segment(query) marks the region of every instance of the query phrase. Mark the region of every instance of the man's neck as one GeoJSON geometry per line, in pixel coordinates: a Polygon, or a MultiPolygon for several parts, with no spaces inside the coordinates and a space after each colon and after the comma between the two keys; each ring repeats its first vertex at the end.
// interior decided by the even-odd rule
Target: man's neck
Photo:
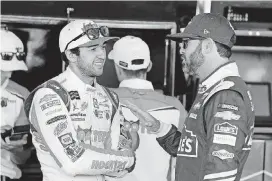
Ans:
{"type": "Polygon", "coordinates": [[[222,66],[228,62],[229,62],[229,59],[225,58],[220,58],[220,60],[216,61],[215,60],[211,61],[210,62],[210,63],[205,65],[205,68],[204,66],[200,72],[199,70],[199,78],[200,82],[204,82],[202,81],[204,80],[217,70],[218,68],[222,66]]]}
{"type": "Polygon", "coordinates": [[[75,66],[70,66],[69,64],[69,67],[77,77],[81,80],[86,84],[93,85],[95,77],[91,77],[87,75],[86,75],[75,66]]]}

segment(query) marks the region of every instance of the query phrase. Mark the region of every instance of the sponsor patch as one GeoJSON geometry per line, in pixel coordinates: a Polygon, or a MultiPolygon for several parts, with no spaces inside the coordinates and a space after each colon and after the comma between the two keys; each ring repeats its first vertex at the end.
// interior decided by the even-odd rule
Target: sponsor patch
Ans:
{"type": "Polygon", "coordinates": [[[227,104],[220,104],[219,103],[218,108],[227,109],[238,111],[239,110],[238,106],[227,104]]]}
{"type": "Polygon", "coordinates": [[[78,91],[70,91],[69,93],[71,100],[78,99],[76,100],[80,100],[80,97],[78,91]]]}
{"type": "Polygon", "coordinates": [[[48,94],[46,95],[40,99],[39,103],[42,104],[40,103],[51,101],[52,99],[56,99],[57,98],[57,94],[48,94]]]}
{"type": "Polygon", "coordinates": [[[53,100],[48,102],[47,102],[43,104],[40,106],[42,111],[43,111],[49,108],[57,105],[61,105],[61,104],[60,100],[53,100]]]}
{"type": "Polygon", "coordinates": [[[198,91],[199,94],[202,94],[207,90],[207,86],[205,85],[200,85],[198,91]]]}
{"type": "Polygon", "coordinates": [[[46,124],[48,125],[56,122],[60,120],[63,120],[67,118],[66,115],[60,115],[55,117],[54,117],[49,120],[48,120],[46,124]]]}
{"type": "Polygon", "coordinates": [[[253,138],[252,138],[254,133],[253,129],[254,131],[254,126],[253,124],[250,128],[250,132],[245,139],[245,148],[244,146],[243,150],[251,150],[252,142],[253,142],[253,138]]]}
{"type": "Polygon", "coordinates": [[[252,101],[252,97],[250,91],[247,91],[247,93],[249,97],[251,106],[251,110],[254,111],[254,105],[252,101]]]}
{"type": "Polygon", "coordinates": [[[238,131],[238,130],[237,126],[231,124],[227,122],[226,122],[219,124],[219,123],[214,125],[214,132],[225,133],[230,134],[237,135],[238,131]]]}
{"type": "Polygon", "coordinates": [[[221,112],[217,112],[214,117],[221,118],[224,120],[239,120],[241,116],[233,113],[232,111],[223,111],[221,112]]]}
{"type": "Polygon", "coordinates": [[[54,130],[54,134],[55,136],[59,136],[61,132],[62,133],[65,129],[67,129],[68,122],[66,121],[64,122],[62,122],[58,124],[54,130]]]}
{"type": "Polygon", "coordinates": [[[58,108],[58,109],[51,110],[45,113],[46,116],[49,116],[53,114],[58,113],[62,111],[62,108],[58,108]]]}
{"type": "Polygon", "coordinates": [[[214,134],[213,143],[222,144],[233,146],[235,146],[236,142],[236,137],[234,136],[226,135],[218,134],[214,134]]]}
{"type": "Polygon", "coordinates": [[[223,149],[220,150],[211,152],[213,153],[212,154],[212,155],[221,159],[222,160],[229,159],[233,159],[234,158],[234,154],[227,151],[223,149]]]}
{"type": "Polygon", "coordinates": [[[72,116],[79,117],[86,117],[86,114],[82,113],[78,112],[80,113],[73,113],[69,115],[71,116],[74,117],[72,116]]]}
{"type": "Polygon", "coordinates": [[[7,101],[3,99],[1,101],[1,107],[7,107],[7,101]]]}
{"type": "Polygon", "coordinates": [[[104,118],[103,115],[104,112],[100,110],[96,109],[94,109],[94,115],[99,119],[103,119],[104,118]]]}
{"type": "Polygon", "coordinates": [[[185,126],[185,131],[183,131],[182,136],[180,141],[178,150],[177,154],[178,156],[191,157],[197,157],[198,147],[198,140],[196,136],[196,135],[193,134],[192,131],[188,130],[187,131],[185,126]]]}
{"type": "Polygon", "coordinates": [[[58,137],[58,138],[60,141],[63,147],[65,148],[70,145],[75,143],[75,141],[72,137],[72,133],[67,133],[65,134],[58,137]]]}
{"type": "Polygon", "coordinates": [[[197,110],[200,109],[201,105],[199,101],[198,103],[193,106],[193,109],[197,110]]]}
{"type": "Polygon", "coordinates": [[[190,113],[189,117],[195,119],[197,119],[197,114],[193,113],[190,113]]]}
{"type": "Polygon", "coordinates": [[[77,106],[77,102],[73,102],[75,103],[72,103],[73,107],[73,111],[79,110],[79,107],[77,106]]]}
{"type": "Polygon", "coordinates": [[[87,109],[88,105],[88,103],[87,102],[83,102],[81,105],[81,111],[85,111],[87,109]]]}
{"type": "Polygon", "coordinates": [[[7,107],[8,103],[16,103],[16,100],[11,100],[7,98],[3,97],[1,97],[1,107],[7,107]]]}
{"type": "Polygon", "coordinates": [[[122,162],[120,161],[115,160],[107,161],[106,162],[101,160],[93,160],[92,164],[91,169],[105,169],[115,171],[124,170],[127,163],[127,161],[122,162]]]}
{"type": "Polygon", "coordinates": [[[72,121],[85,121],[86,115],[86,114],[79,112],[78,113],[74,113],[70,114],[70,116],[72,121]]]}
{"type": "Polygon", "coordinates": [[[70,158],[72,162],[74,162],[80,158],[82,156],[85,151],[86,150],[82,147],[74,143],[75,144],[72,144],[68,146],[64,149],[64,151],[69,158],[70,158]]]}

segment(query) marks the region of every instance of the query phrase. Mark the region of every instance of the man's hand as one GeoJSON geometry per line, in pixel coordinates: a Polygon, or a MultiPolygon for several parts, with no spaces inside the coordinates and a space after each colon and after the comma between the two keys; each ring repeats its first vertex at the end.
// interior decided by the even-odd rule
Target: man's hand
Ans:
{"type": "Polygon", "coordinates": [[[8,151],[1,149],[1,165],[0,174],[4,176],[8,177],[12,179],[18,179],[20,178],[22,174],[20,169],[11,161],[10,154],[8,151]]]}
{"type": "Polygon", "coordinates": [[[111,177],[114,178],[121,178],[125,176],[128,172],[127,170],[120,170],[122,171],[113,172],[105,174],[105,176],[111,177]]]}
{"type": "MultiPolygon", "coordinates": [[[[23,144],[24,146],[27,142],[27,139],[28,135],[27,134],[23,136],[21,140],[13,141],[10,140],[9,137],[6,137],[4,141],[1,137],[1,149],[4,149],[9,151],[13,151],[17,150],[15,151],[23,150],[23,144]]],[[[3,133],[8,130],[12,128],[11,127],[7,125],[8,126],[2,126],[1,129],[1,133],[3,133]]]]}
{"type": "Polygon", "coordinates": [[[139,118],[140,122],[140,124],[143,124],[151,133],[155,133],[159,130],[160,126],[160,121],[156,119],[150,114],[148,112],[144,111],[137,106],[128,101],[125,101],[125,105],[139,118]]]}

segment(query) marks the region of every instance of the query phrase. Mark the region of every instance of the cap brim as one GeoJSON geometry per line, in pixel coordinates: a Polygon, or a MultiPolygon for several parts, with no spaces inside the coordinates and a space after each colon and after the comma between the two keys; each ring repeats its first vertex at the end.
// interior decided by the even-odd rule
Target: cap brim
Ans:
{"type": "Polygon", "coordinates": [[[4,71],[27,71],[28,69],[25,63],[24,62],[24,61],[13,60],[11,61],[3,61],[2,59],[1,64],[1,70],[4,71]]]}
{"type": "Polygon", "coordinates": [[[183,33],[179,33],[168,35],[166,37],[167,39],[171,39],[172,40],[177,41],[188,38],[197,38],[200,36],[192,34],[188,33],[181,32],[183,33]]]}
{"type": "Polygon", "coordinates": [[[115,41],[119,39],[119,37],[100,37],[100,38],[93,40],[91,40],[88,42],[78,46],[79,47],[86,47],[98,45],[101,45],[109,41],[115,41]]]}

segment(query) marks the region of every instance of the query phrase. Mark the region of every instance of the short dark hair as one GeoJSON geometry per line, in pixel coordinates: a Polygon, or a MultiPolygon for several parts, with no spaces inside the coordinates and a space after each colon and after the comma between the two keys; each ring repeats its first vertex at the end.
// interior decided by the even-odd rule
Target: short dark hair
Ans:
{"type": "Polygon", "coordinates": [[[217,42],[215,42],[215,43],[217,47],[217,51],[221,57],[227,58],[231,58],[230,57],[232,54],[231,49],[227,46],[217,42]]]}
{"type": "MultiPolygon", "coordinates": [[[[69,64],[69,60],[66,55],[65,52],[62,52],[61,55],[62,60],[64,61],[67,66],[69,64]]],[[[77,48],[70,49],[71,53],[75,54],[75,55],[79,56],[80,52],[79,47],[75,47],[77,48]]]]}
{"type": "Polygon", "coordinates": [[[131,78],[136,77],[141,77],[139,76],[147,72],[147,67],[146,69],[134,70],[129,70],[122,68],[122,69],[127,76],[131,78]]]}

